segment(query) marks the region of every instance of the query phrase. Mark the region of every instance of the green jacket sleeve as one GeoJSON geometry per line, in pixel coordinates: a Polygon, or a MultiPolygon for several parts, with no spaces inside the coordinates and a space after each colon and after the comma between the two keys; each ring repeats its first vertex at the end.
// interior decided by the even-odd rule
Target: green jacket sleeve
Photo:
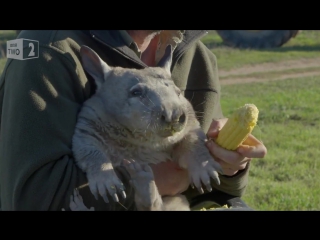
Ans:
{"type": "MultiPolygon", "coordinates": [[[[218,71],[217,60],[214,54],[200,41],[192,47],[181,56],[173,70],[173,77],[179,87],[185,91],[185,95],[191,102],[197,114],[199,120],[204,131],[207,132],[213,118],[223,118],[220,101],[221,92],[221,88],[218,75],[218,71]],[[186,86],[182,85],[181,82],[187,82],[186,86]]],[[[247,185],[248,177],[248,169],[245,169],[238,174],[232,177],[229,177],[220,175],[221,184],[217,186],[213,180],[212,184],[214,188],[235,196],[242,196],[247,185]]],[[[190,188],[186,191],[186,195],[190,198],[200,193],[190,188]]]]}
{"type": "MultiPolygon", "coordinates": [[[[86,176],[76,165],[72,157],[71,144],[76,121],[76,117],[82,102],[88,97],[87,82],[83,70],[77,68],[73,58],[62,52],[49,46],[40,46],[39,58],[21,61],[9,59],[0,81],[1,130],[0,135],[0,168],[1,206],[2,210],[61,210],[61,208],[69,209],[70,196],[74,189],[87,184],[86,176]]],[[[87,208],[92,206],[99,210],[125,210],[120,204],[105,204],[102,199],[95,200],[88,187],[79,189],[87,208]]],[[[132,206],[131,202],[133,193],[127,181],[126,171],[119,169],[118,173],[126,188],[127,198],[123,203],[129,210],[132,206]]]]}

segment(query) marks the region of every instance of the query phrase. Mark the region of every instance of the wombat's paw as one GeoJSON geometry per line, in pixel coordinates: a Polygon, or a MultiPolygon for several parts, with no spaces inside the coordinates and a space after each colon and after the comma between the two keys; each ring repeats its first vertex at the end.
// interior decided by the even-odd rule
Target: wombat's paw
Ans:
{"type": "Polygon", "coordinates": [[[146,164],[142,164],[138,163],[134,160],[124,160],[122,164],[124,166],[125,166],[131,177],[132,181],[141,182],[149,182],[154,180],[154,176],[152,170],[150,166],[146,164]]]}
{"type": "Polygon", "coordinates": [[[156,201],[158,196],[159,198],[160,196],[157,191],[158,191],[156,185],[155,186],[154,176],[152,170],[150,166],[146,164],[140,164],[133,160],[124,160],[123,163],[129,173],[131,177],[131,178],[130,182],[133,187],[135,190],[136,197],[136,201],[140,201],[136,204],[142,205],[145,207],[151,207],[156,201]]]}
{"type": "Polygon", "coordinates": [[[220,181],[219,177],[218,172],[222,172],[221,166],[213,159],[209,152],[204,152],[198,156],[194,158],[190,158],[188,162],[188,168],[190,179],[191,185],[195,186],[199,191],[200,193],[204,193],[203,189],[202,188],[202,184],[206,186],[207,191],[212,191],[212,189],[210,181],[210,177],[219,185],[220,185],[220,181]]]}
{"type": "Polygon", "coordinates": [[[71,211],[94,211],[94,207],[88,208],[84,205],[83,200],[77,189],[75,189],[74,192],[74,194],[70,196],[70,207],[71,211]]]}
{"type": "Polygon", "coordinates": [[[103,169],[99,171],[89,171],[87,172],[87,176],[89,184],[89,187],[92,193],[98,201],[98,193],[100,194],[106,203],[110,203],[107,195],[108,192],[110,194],[115,202],[119,202],[119,199],[117,193],[121,195],[124,199],[125,197],[126,199],[125,188],[122,182],[120,181],[112,167],[108,168],[110,169],[103,169]]]}

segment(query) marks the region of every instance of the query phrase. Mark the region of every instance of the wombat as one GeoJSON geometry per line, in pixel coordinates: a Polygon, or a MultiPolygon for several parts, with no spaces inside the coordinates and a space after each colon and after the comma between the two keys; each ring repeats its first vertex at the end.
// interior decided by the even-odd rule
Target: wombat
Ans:
{"type": "MultiPolygon", "coordinates": [[[[97,53],[87,46],[81,46],[80,53],[83,67],[94,79],[96,86],[96,91],[92,97],[85,101],[79,113],[73,138],[73,151],[76,163],[87,175],[89,188],[97,200],[99,192],[105,202],[109,202],[107,193],[111,195],[115,201],[119,201],[118,194],[125,198],[126,197],[123,185],[113,168],[122,164],[125,159],[129,160],[126,165],[131,177],[142,180],[141,174],[149,173],[148,181],[152,181],[153,175],[151,169],[147,164],[155,164],[169,160],[175,161],[183,168],[188,169],[191,183],[203,194],[202,184],[211,192],[210,176],[214,179],[216,183],[221,184],[217,173],[222,171],[220,165],[214,160],[205,145],[206,135],[201,128],[191,104],[183,95],[180,89],[176,86],[171,78],[170,68],[172,59],[172,48],[169,44],[164,55],[156,67],[150,67],[143,69],[127,69],[119,67],[111,67],[100,58],[97,53]]],[[[164,206],[166,201],[157,193],[148,206],[136,197],[138,210],[158,210],[169,209],[164,206]]],[[[149,191],[157,191],[155,183],[153,189],[137,189],[143,183],[134,185],[139,196],[148,196],[149,191]]],[[[186,202],[182,196],[179,201],[186,202]]]]}

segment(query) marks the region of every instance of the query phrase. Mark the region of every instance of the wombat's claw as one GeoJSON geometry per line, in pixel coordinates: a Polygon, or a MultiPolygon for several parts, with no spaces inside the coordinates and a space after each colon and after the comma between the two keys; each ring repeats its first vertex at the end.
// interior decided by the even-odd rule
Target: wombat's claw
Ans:
{"type": "Polygon", "coordinates": [[[198,190],[201,194],[205,192],[204,191],[202,187],[202,184],[206,187],[207,191],[211,192],[212,190],[211,182],[210,181],[210,177],[215,181],[217,185],[220,185],[220,181],[218,173],[216,170],[215,166],[215,162],[210,162],[213,160],[208,160],[210,161],[205,161],[201,162],[200,167],[199,165],[192,162],[190,165],[189,169],[190,175],[190,183],[194,185],[198,190]]]}
{"type": "Polygon", "coordinates": [[[126,198],[126,194],[124,190],[125,190],[124,184],[121,182],[121,187],[123,187],[119,189],[121,195],[124,200],[126,198]]]}
{"type": "Polygon", "coordinates": [[[218,185],[220,185],[220,181],[218,173],[216,170],[212,169],[213,170],[209,171],[209,173],[211,177],[216,183],[218,185]]]}
{"type": "Polygon", "coordinates": [[[126,195],[124,191],[125,189],[124,185],[121,182],[113,171],[113,169],[110,169],[108,173],[105,172],[95,173],[87,175],[88,177],[89,183],[89,187],[96,200],[98,200],[98,194],[101,196],[106,203],[110,203],[108,198],[107,193],[109,193],[115,202],[119,202],[119,198],[117,194],[118,193],[121,197],[126,198],[126,195]]]}
{"type": "Polygon", "coordinates": [[[83,200],[77,189],[74,189],[74,194],[70,196],[70,203],[69,208],[70,206],[71,211],[94,211],[94,207],[88,208],[84,205],[83,200]]]}
{"type": "Polygon", "coordinates": [[[112,186],[107,186],[107,189],[109,193],[113,198],[113,199],[115,202],[119,202],[119,199],[117,195],[116,190],[114,185],[110,185],[112,186]]]}

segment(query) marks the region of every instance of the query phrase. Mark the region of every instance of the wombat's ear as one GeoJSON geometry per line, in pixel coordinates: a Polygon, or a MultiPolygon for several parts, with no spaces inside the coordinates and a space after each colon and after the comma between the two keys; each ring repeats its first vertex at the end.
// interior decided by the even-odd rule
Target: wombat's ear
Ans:
{"type": "Polygon", "coordinates": [[[99,89],[103,83],[106,77],[110,72],[111,71],[111,67],[104,62],[98,55],[96,52],[87,46],[83,45],[80,49],[80,54],[82,61],[83,68],[93,77],[97,86],[97,89],[99,89]]]}
{"type": "Polygon", "coordinates": [[[165,50],[165,52],[163,56],[158,63],[157,66],[163,68],[171,75],[170,66],[171,68],[172,60],[172,46],[170,45],[168,45],[165,50]]]}

